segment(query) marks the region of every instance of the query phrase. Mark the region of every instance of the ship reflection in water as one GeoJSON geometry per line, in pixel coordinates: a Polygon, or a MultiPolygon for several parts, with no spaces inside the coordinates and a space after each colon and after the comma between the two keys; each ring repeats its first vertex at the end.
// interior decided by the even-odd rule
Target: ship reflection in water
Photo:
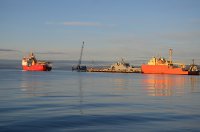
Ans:
{"type": "Polygon", "coordinates": [[[143,82],[146,86],[145,90],[146,90],[148,95],[151,96],[178,96],[185,95],[183,94],[190,92],[188,93],[193,93],[198,92],[197,89],[199,87],[197,82],[199,82],[200,81],[198,77],[199,76],[191,76],[173,75],[162,75],[154,74],[150,74],[145,77],[147,78],[143,80],[143,82]]]}
{"type": "Polygon", "coordinates": [[[38,96],[48,96],[48,91],[47,93],[45,88],[48,87],[48,82],[42,80],[40,75],[39,75],[40,73],[27,72],[23,72],[22,76],[21,77],[21,81],[20,88],[22,92],[27,93],[22,95],[27,96],[31,96],[29,97],[38,96]]]}
{"type": "MultiPolygon", "coordinates": [[[[200,80],[199,76],[192,76],[174,75],[152,74],[117,74],[117,77],[111,74],[107,74],[111,77],[109,79],[105,77],[100,81],[98,80],[98,76],[95,80],[93,75],[91,80],[86,83],[88,87],[94,87],[94,92],[99,92],[106,91],[115,95],[137,95],[139,94],[151,96],[180,96],[184,95],[188,93],[199,93],[200,91],[199,86],[200,88],[200,80]],[[101,84],[101,82],[105,82],[101,89],[95,87],[101,84]],[[92,81],[96,80],[95,83],[92,81]]],[[[24,96],[49,96],[49,94],[53,94],[57,93],[59,95],[65,93],[66,89],[66,85],[73,83],[73,89],[71,94],[78,94],[74,90],[78,88],[80,100],[80,104],[82,104],[84,95],[83,92],[83,86],[82,81],[86,79],[84,76],[86,74],[74,75],[76,81],[68,81],[64,78],[62,78],[64,82],[60,84],[55,81],[45,81],[41,78],[45,77],[41,75],[42,73],[23,72],[20,85],[21,91],[25,93],[24,96]],[[59,91],[64,91],[64,93],[59,93],[59,91]]]]}

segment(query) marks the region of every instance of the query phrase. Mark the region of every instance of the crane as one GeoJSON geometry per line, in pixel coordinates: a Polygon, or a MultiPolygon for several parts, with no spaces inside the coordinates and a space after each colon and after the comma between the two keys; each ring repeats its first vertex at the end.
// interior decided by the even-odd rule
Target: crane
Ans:
{"type": "Polygon", "coordinates": [[[84,47],[84,40],[81,48],[81,50],[80,57],[78,63],[78,64],[75,68],[73,65],[72,69],[73,70],[71,71],[76,70],[79,72],[86,72],[87,71],[87,67],[85,66],[81,66],[82,60],[83,51],[84,47]]]}
{"type": "Polygon", "coordinates": [[[84,46],[84,40],[81,48],[81,51],[79,61],[77,66],[80,66],[82,61],[83,50],[84,46]]]}

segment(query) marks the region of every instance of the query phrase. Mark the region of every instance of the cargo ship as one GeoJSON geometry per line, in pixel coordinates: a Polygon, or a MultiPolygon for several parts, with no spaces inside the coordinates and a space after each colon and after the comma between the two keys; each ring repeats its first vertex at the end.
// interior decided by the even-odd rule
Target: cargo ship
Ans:
{"type": "Polygon", "coordinates": [[[34,54],[33,53],[29,53],[31,54],[27,57],[24,57],[22,60],[22,69],[25,71],[51,71],[52,67],[50,62],[42,61],[37,60],[34,54]]]}
{"type": "Polygon", "coordinates": [[[172,74],[189,75],[199,75],[199,71],[197,65],[194,64],[194,62],[193,60],[193,64],[190,65],[189,68],[186,68],[186,65],[181,63],[174,63],[172,60],[172,49],[169,49],[169,60],[166,59],[162,57],[153,57],[152,60],[151,58],[147,64],[143,64],[141,67],[142,73],[147,74],[172,74]]]}

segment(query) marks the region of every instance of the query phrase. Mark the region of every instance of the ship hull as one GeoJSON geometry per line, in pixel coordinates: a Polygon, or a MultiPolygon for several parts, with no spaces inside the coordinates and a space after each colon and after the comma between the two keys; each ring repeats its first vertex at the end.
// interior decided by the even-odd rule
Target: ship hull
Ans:
{"type": "Polygon", "coordinates": [[[22,69],[25,71],[50,71],[51,69],[52,68],[46,65],[33,65],[31,66],[22,66],[22,69]]]}
{"type": "MultiPolygon", "coordinates": [[[[191,74],[187,71],[185,71],[181,68],[176,68],[171,66],[165,65],[147,65],[143,64],[141,67],[142,73],[147,74],[175,74],[184,75],[188,75],[191,74]]],[[[192,74],[196,74],[198,73],[194,73],[192,74]]]]}

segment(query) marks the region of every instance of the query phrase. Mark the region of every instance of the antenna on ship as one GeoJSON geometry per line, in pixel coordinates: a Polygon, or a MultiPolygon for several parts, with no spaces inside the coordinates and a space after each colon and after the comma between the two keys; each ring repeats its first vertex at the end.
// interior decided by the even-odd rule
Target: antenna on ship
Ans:
{"type": "Polygon", "coordinates": [[[173,49],[169,49],[169,61],[171,65],[172,63],[172,59],[173,49]]]}

